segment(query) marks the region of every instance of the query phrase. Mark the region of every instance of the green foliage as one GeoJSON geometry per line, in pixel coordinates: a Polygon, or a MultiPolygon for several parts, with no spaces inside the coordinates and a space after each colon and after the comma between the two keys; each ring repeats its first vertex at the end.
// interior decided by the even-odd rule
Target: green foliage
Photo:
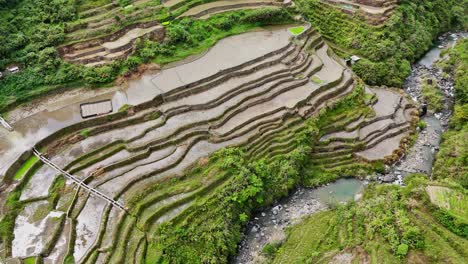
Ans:
{"type": "Polygon", "coordinates": [[[421,120],[420,120],[417,125],[417,127],[421,129],[422,130],[423,130],[427,127],[427,123],[425,121],[421,120]]]}
{"type": "Polygon", "coordinates": [[[461,15],[455,15],[450,11],[457,6],[463,8],[463,4],[455,0],[433,0],[429,1],[423,0],[417,0],[413,1],[405,0],[399,2],[394,13],[382,27],[371,26],[355,17],[351,18],[337,9],[324,5],[319,0],[299,0],[295,2],[299,10],[323,36],[339,46],[346,49],[351,53],[356,53],[364,58],[353,66],[353,70],[368,84],[375,85],[401,86],[404,80],[411,70],[410,63],[421,57],[432,44],[433,39],[439,34],[448,30],[457,22],[455,18],[461,15]]]}
{"type": "MultiPolygon", "coordinates": [[[[160,225],[153,235],[154,239],[149,242],[155,252],[149,252],[152,261],[162,263],[223,263],[227,261],[228,257],[236,252],[237,245],[240,241],[242,228],[252,211],[257,208],[271,204],[276,200],[286,195],[299,184],[303,184],[316,176],[309,175],[310,152],[320,135],[318,123],[324,125],[353,107],[357,108],[362,107],[365,100],[363,86],[358,86],[354,92],[332,107],[323,112],[316,118],[307,120],[304,128],[295,132],[292,142],[293,150],[286,154],[277,156],[270,160],[261,159],[251,160],[245,153],[242,148],[225,148],[211,155],[207,167],[218,169],[215,174],[226,173],[227,182],[212,191],[207,195],[196,200],[189,210],[183,212],[173,220],[160,225]]],[[[191,177],[208,174],[210,170],[195,167],[187,174],[191,177]]],[[[408,234],[408,240],[413,239],[408,234]]],[[[323,183],[324,179],[319,179],[323,183]]]]}
{"type": "Polygon", "coordinates": [[[433,214],[436,219],[444,226],[452,232],[462,237],[467,238],[468,238],[468,223],[466,222],[462,219],[456,217],[446,210],[437,208],[439,209],[433,209],[433,214]]]}
{"type": "Polygon", "coordinates": [[[7,107],[24,102],[34,97],[65,86],[69,87],[84,86],[97,87],[107,85],[113,81],[119,74],[136,69],[138,65],[152,61],[162,64],[182,59],[188,56],[202,52],[215,44],[218,40],[234,34],[238,34],[259,26],[274,24],[287,23],[292,21],[292,16],[286,9],[266,9],[239,11],[214,16],[206,20],[195,20],[187,18],[171,21],[166,27],[169,41],[161,43],[148,40],[137,43],[137,53],[124,60],[119,60],[101,67],[89,67],[68,63],[59,58],[55,47],[63,42],[65,37],[63,22],[74,20],[76,15],[74,0],[54,0],[52,4],[45,4],[49,1],[37,1],[27,0],[8,10],[0,10],[0,31],[7,33],[0,36],[0,69],[12,62],[22,64],[22,69],[19,73],[7,75],[0,80],[0,111],[4,111],[7,107]],[[51,9],[60,2],[60,8],[51,9]],[[38,14],[44,15],[38,18],[38,14]]]}
{"type": "Polygon", "coordinates": [[[24,264],[35,264],[36,262],[36,257],[29,257],[24,260],[24,264]]]}
{"type": "Polygon", "coordinates": [[[132,2],[132,0],[118,0],[118,5],[122,7],[125,7],[131,4],[132,2]]]}
{"type": "Polygon", "coordinates": [[[400,244],[397,249],[396,254],[400,256],[406,256],[408,252],[408,251],[409,248],[407,244],[400,244]]]}
{"type": "Polygon", "coordinates": [[[65,186],[66,182],[65,178],[62,176],[60,176],[56,178],[53,183],[49,190],[49,200],[54,209],[57,202],[60,197],[62,191],[65,186]]]}
{"type": "Polygon", "coordinates": [[[442,111],[444,108],[444,96],[441,91],[437,86],[436,84],[432,84],[432,85],[426,82],[422,84],[422,94],[423,98],[428,104],[429,109],[434,110],[432,111],[438,112],[442,111]]]}
{"type": "Polygon", "coordinates": [[[14,179],[17,180],[21,180],[24,175],[38,160],[39,159],[35,156],[33,156],[27,160],[15,174],[14,179]]]}
{"type": "MultiPolygon", "coordinates": [[[[371,259],[371,263],[411,263],[411,255],[418,254],[427,263],[439,263],[444,261],[458,264],[468,253],[465,246],[468,242],[463,238],[456,236],[457,232],[466,232],[466,226],[456,223],[446,214],[442,218],[436,215],[438,211],[433,211],[432,206],[428,206],[425,188],[430,182],[425,175],[414,174],[409,176],[405,179],[406,187],[372,184],[365,190],[362,200],[338,207],[327,212],[318,213],[312,215],[296,226],[292,227],[286,240],[276,255],[273,263],[303,263],[305,259],[311,263],[329,263],[331,256],[345,249],[363,248],[371,259]]],[[[355,250],[345,250],[352,253],[356,259],[355,250]]]]}
{"type": "Polygon", "coordinates": [[[90,133],[89,129],[84,129],[82,130],[81,130],[79,134],[83,137],[86,138],[89,136],[89,131],[90,133]]]}
{"type": "Polygon", "coordinates": [[[118,110],[118,112],[124,112],[128,110],[131,106],[132,105],[126,104],[122,105],[118,110]]]}
{"type": "Polygon", "coordinates": [[[445,72],[454,72],[455,84],[455,90],[456,102],[452,118],[450,124],[450,129],[443,136],[442,143],[433,170],[433,178],[440,179],[448,178],[453,179],[462,185],[463,187],[468,188],[468,143],[466,139],[468,136],[468,57],[468,40],[460,40],[456,47],[449,51],[449,59],[438,64],[445,72]]]}
{"type": "Polygon", "coordinates": [[[275,243],[268,243],[263,247],[262,252],[263,253],[267,256],[271,258],[272,257],[276,254],[278,250],[281,246],[281,243],[277,242],[275,243]]]}
{"type": "Polygon", "coordinates": [[[305,29],[304,26],[299,26],[297,27],[289,28],[289,31],[294,35],[298,35],[302,33],[305,29]]]}

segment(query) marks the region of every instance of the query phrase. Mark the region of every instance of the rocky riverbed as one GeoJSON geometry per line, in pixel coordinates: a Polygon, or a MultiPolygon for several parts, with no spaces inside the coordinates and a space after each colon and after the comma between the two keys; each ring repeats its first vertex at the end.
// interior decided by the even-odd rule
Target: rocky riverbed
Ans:
{"type": "Polygon", "coordinates": [[[327,209],[334,204],[347,202],[347,201],[360,198],[360,192],[363,188],[366,182],[355,179],[342,179],[318,188],[299,188],[289,197],[280,202],[274,206],[258,213],[248,224],[246,228],[247,232],[245,238],[239,246],[239,253],[232,262],[237,264],[256,263],[262,262],[264,258],[262,254],[262,250],[268,243],[271,244],[284,240],[286,235],[286,228],[299,222],[305,216],[327,209]]]}
{"type": "Polygon", "coordinates": [[[426,54],[419,62],[413,65],[412,72],[405,82],[403,87],[406,92],[414,101],[422,104],[424,101],[422,93],[422,85],[424,80],[430,79],[434,80],[444,96],[444,107],[442,111],[438,112],[434,112],[430,111],[420,119],[426,124],[426,128],[422,129],[418,128],[419,132],[418,137],[414,145],[404,157],[392,167],[388,167],[386,175],[377,175],[377,179],[383,182],[391,182],[402,185],[404,177],[411,173],[423,173],[430,176],[432,172],[432,168],[440,143],[443,132],[447,130],[452,112],[452,108],[454,101],[454,83],[453,76],[444,75],[441,69],[437,68],[434,64],[441,58],[440,56],[443,49],[453,47],[458,39],[464,38],[468,38],[468,33],[464,32],[453,33],[449,32],[441,36],[433,49],[426,54]]]}

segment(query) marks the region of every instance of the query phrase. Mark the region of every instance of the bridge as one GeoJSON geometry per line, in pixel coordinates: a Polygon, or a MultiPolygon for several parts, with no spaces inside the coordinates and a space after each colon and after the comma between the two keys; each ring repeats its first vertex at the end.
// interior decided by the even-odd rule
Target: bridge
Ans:
{"type": "Polygon", "coordinates": [[[39,158],[43,163],[54,169],[61,174],[62,174],[70,180],[72,181],[90,193],[99,197],[103,199],[112,205],[126,212],[127,211],[125,207],[120,203],[112,198],[101,192],[91,187],[78,178],[63,170],[47,158],[35,148],[33,148],[33,154],[39,158]]]}
{"type": "Polygon", "coordinates": [[[0,124],[8,130],[8,131],[12,132],[13,130],[13,129],[8,123],[8,122],[1,117],[0,118],[0,124]]]}

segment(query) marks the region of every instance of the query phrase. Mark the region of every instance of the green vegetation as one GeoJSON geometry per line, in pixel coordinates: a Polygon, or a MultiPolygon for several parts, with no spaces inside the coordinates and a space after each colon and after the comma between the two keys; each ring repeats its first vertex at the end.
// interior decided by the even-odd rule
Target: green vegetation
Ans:
{"type": "Polygon", "coordinates": [[[316,84],[322,84],[323,82],[323,80],[322,80],[318,77],[314,75],[315,76],[313,76],[310,78],[311,82],[315,83],[316,84]]]}
{"type": "Polygon", "coordinates": [[[21,180],[26,172],[40,159],[35,156],[31,156],[22,166],[15,174],[14,177],[15,180],[21,180]]]}
{"type": "Polygon", "coordinates": [[[6,111],[10,107],[14,106],[36,97],[58,89],[69,89],[82,86],[96,87],[107,86],[119,75],[125,72],[135,70],[139,64],[152,61],[162,64],[179,60],[191,55],[200,53],[212,46],[219,40],[228,36],[241,33],[259,26],[288,23],[292,21],[292,16],[286,9],[267,9],[239,11],[213,16],[206,20],[195,20],[187,18],[172,21],[166,25],[168,39],[164,44],[146,40],[137,43],[138,52],[125,60],[119,60],[105,66],[90,68],[66,62],[59,57],[55,47],[64,42],[65,36],[64,22],[73,21],[77,16],[75,1],[71,0],[39,1],[26,0],[19,3],[13,2],[9,8],[4,10],[0,9],[0,28],[5,34],[0,35],[0,70],[12,63],[20,64],[21,72],[14,74],[9,74],[0,80],[0,112],[6,111]]]}
{"type": "Polygon", "coordinates": [[[379,27],[371,26],[355,17],[351,17],[332,7],[321,4],[319,0],[296,0],[296,4],[298,9],[324,37],[339,46],[348,56],[354,54],[359,55],[364,58],[353,66],[353,70],[369,85],[384,85],[400,87],[411,69],[409,65],[423,55],[432,44],[433,40],[441,33],[447,31],[455,25],[468,26],[465,15],[461,12],[465,7],[466,1],[446,0],[404,0],[399,2],[394,13],[384,25],[379,27]]]}
{"type": "Polygon", "coordinates": [[[35,264],[36,262],[36,257],[28,257],[30,258],[26,258],[24,261],[25,264],[35,264]]]}
{"type": "MultiPolygon", "coordinates": [[[[280,9],[264,8],[264,9],[240,11],[216,15],[211,17],[207,20],[195,20],[188,18],[174,21],[166,27],[170,41],[164,43],[160,43],[149,41],[139,42],[137,56],[144,62],[152,60],[157,63],[164,64],[180,60],[188,56],[201,53],[211,47],[218,41],[226,37],[244,32],[254,28],[268,25],[292,23],[292,15],[286,9],[280,9]]],[[[128,60],[132,60],[131,56],[128,60]]]]}
{"type": "Polygon", "coordinates": [[[125,104],[119,108],[118,111],[119,112],[124,112],[128,110],[131,106],[132,105],[125,104]]]}
{"type": "Polygon", "coordinates": [[[450,129],[444,134],[441,146],[434,166],[433,177],[437,179],[448,178],[454,179],[464,187],[468,189],[468,143],[466,139],[468,136],[468,47],[468,40],[462,40],[454,48],[449,51],[450,58],[438,64],[447,73],[452,72],[455,76],[455,90],[456,102],[450,125],[450,129]]]}
{"type": "Polygon", "coordinates": [[[90,132],[89,129],[85,129],[81,130],[79,134],[83,137],[86,138],[88,137],[90,132]]]}
{"type": "MultiPolygon", "coordinates": [[[[270,204],[275,200],[288,194],[291,189],[298,185],[322,184],[334,179],[310,173],[310,152],[320,134],[320,127],[348,111],[362,106],[365,97],[363,86],[359,86],[353,92],[327,111],[323,111],[318,118],[307,120],[302,129],[292,128],[286,132],[293,136],[288,147],[289,151],[284,154],[280,154],[271,159],[250,159],[243,148],[227,148],[213,154],[208,161],[203,162],[203,166],[197,165],[188,173],[185,180],[179,183],[175,182],[171,185],[185,191],[193,189],[197,185],[184,185],[189,184],[188,179],[202,179],[214,174],[226,180],[218,187],[203,192],[204,196],[199,195],[188,211],[184,211],[175,218],[158,226],[149,243],[146,260],[151,262],[174,263],[224,263],[230,255],[234,254],[241,237],[241,232],[247,216],[251,215],[254,209],[270,204]]],[[[264,249],[270,254],[274,254],[275,248],[280,245],[272,245],[264,249]]],[[[156,188],[173,192],[170,188],[160,185],[150,188],[156,188]]],[[[142,197],[147,197],[146,191],[142,191],[142,197]]]]}
{"type": "Polygon", "coordinates": [[[421,120],[420,120],[417,125],[417,127],[421,129],[422,130],[423,130],[427,127],[427,123],[425,121],[421,120]]]}
{"type": "Polygon", "coordinates": [[[406,179],[407,187],[403,187],[387,185],[372,185],[367,188],[361,201],[342,206],[332,210],[312,215],[301,223],[295,226],[289,231],[287,239],[277,253],[273,263],[328,263],[333,257],[341,252],[352,252],[354,258],[358,258],[356,249],[364,250],[361,254],[372,263],[411,263],[416,258],[422,260],[422,263],[438,263],[442,262],[461,263],[468,257],[468,242],[465,238],[458,236],[445,227],[437,215],[440,209],[433,208],[424,187],[431,184],[424,175],[414,175],[406,179]]]}
{"type": "Polygon", "coordinates": [[[294,35],[298,35],[302,33],[305,29],[304,26],[299,26],[297,27],[289,28],[289,31],[294,35]]]}
{"type": "Polygon", "coordinates": [[[423,98],[428,104],[428,108],[433,111],[435,112],[439,112],[443,110],[444,108],[444,96],[439,88],[435,83],[431,84],[430,85],[428,81],[425,81],[422,85],[422,94],[423,98]]]}

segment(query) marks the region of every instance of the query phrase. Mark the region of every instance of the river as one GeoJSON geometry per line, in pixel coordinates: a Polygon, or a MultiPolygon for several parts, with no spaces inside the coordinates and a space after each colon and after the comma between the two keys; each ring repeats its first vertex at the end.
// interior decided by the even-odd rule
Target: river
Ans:
{"type": "MultiPolygon", "coordinates": [[[[413,65],[411,74],[406,80],[402,89],[415,101],[419,103],[423,101],[422,97],[421,86],[423,78],[432,78],[437,82],[444,95],[444,109],[438,113],[429,112],[421,119],[427,124],[426,128],[419,132],[417,140],[405,156],[393,166],[388,166],[385,174],[379,175],[369,175],[368,179],[374,178],[379,182],[384,182],[402,185],[405,176],[411,173],[422,173],[431,176],[432,168],[440,144],[442,133],[447,129],[454,99],[454,83],[453,76],[444,77],[439,69],[433,66],[439,60],[443,49],[454,46],[458,39],[468,37],[467,32],[461,33],[447,33],[438,38],[434,47],[425,54],[418,62],[413,65]]],[[[303,217],[329,208],[333,204],[359,199],[362,189],[368,182],[349,178],[351,179],[341,179],[335,182],[319,188],[299,188],[291,196],[268,208],[255,214],[252,220],[248,223],[244,237],[239,246],[238,255],[233,258],[232,263],[239,264],[263,262],[262,249],[266,244],[278,242],[285,239],[285,229],[299,222],[303,217]]]]}

